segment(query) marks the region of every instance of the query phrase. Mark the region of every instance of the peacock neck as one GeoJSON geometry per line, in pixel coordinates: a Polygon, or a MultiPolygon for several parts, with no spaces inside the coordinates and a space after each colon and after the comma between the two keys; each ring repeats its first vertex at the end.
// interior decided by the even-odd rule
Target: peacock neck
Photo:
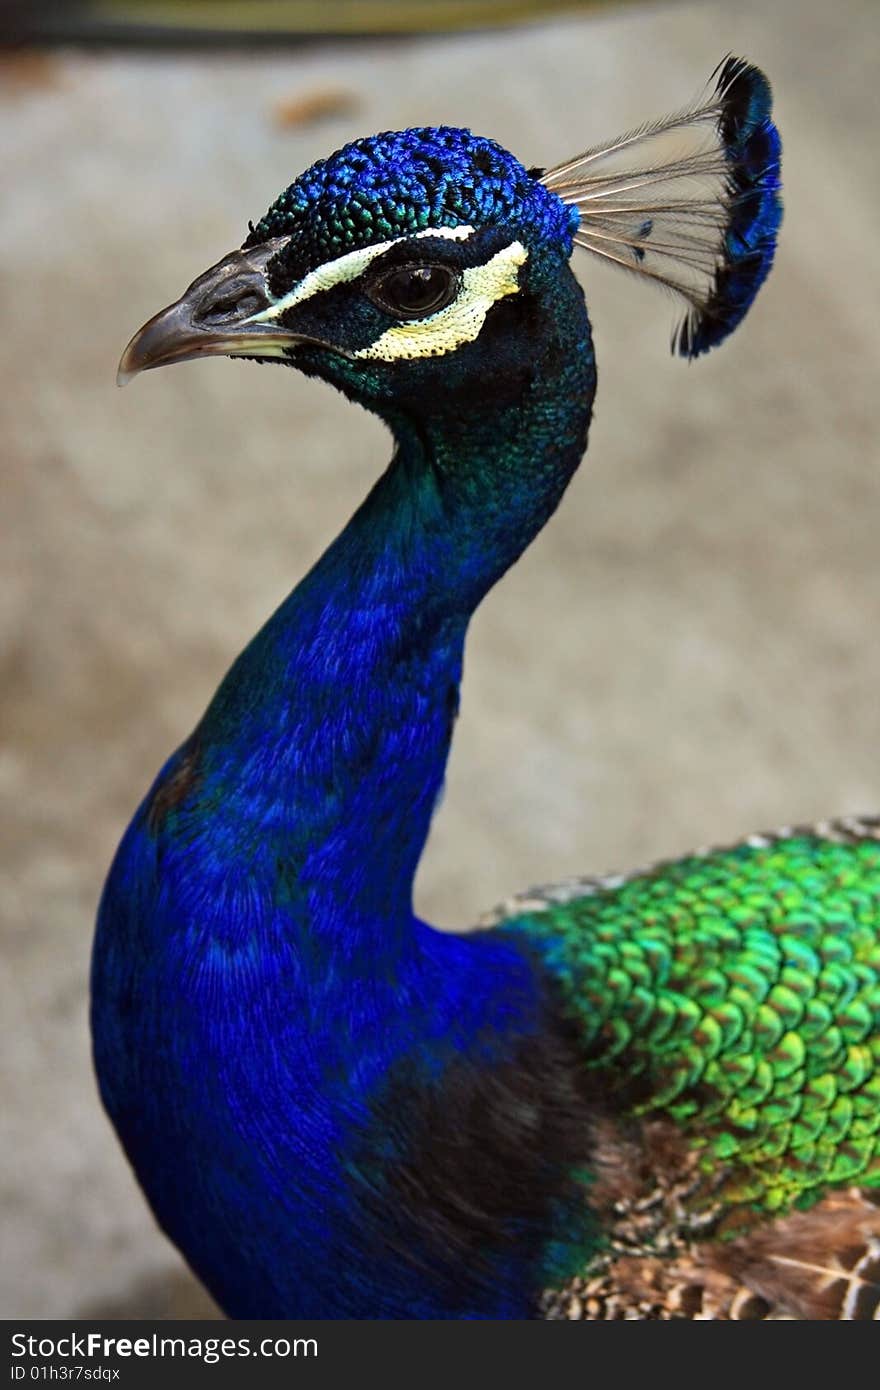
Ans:
{"type": "Polygon", "coordinates": [[[589,1237],[580,1182],[586,1125],[575,1046],[550,981],[524,944],[499,933],[437,933],[413,916],[412,885],[449,751],[468,618],[487,590],[515,560],[557,504],[582,454],[592,394],[592,359],[570,342],[557,350],[546,341],[525,344],[534,359],[524,380],[493,383],[493,407],[391,418],[397,441],[393,462],[340,536],[237,660],[192,738],[164,769],[121,844],[102,901],[92,978],[96,1057],[105,1102],[160,1221],[228,1312],[235,1316],[524,1317],[553,1269],[589,1237]]]}
{"type": "Polygon", "coordinates": [[[593,387],[592,357],[581,342],[544,346],[521,379],[499,384],[480,412],[443,409],[416,418],[386,412],[397,441],[393,461],[342,533],[242,654],[221,686],[198,732],[205,779],[211,788],[211,834],[230,845],[276,878],[283,867],[292,910],[312,936],[350,951],[357,940],[386,955],[412,933],[412,884],[444,773],[457,706],[465,635],[470,616],[484,595],[526,548],[557,505],[584,451],[593,387]]]}

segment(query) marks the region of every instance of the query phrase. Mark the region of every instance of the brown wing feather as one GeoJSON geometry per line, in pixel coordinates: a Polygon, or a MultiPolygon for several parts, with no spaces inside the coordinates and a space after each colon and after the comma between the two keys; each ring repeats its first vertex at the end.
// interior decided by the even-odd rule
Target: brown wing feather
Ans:
{"type": "Polygon", "coordinates": [[[542,1316],[552,1319],[627,1320],[880,1320],[880,1211],[856,1191],[832,1195],[809,1212],[791,1214],[728,1245],[719,1240],[695,1242],[671,1255],[612,1255],[584,1276],[544,1296],[542,1316]]]}
{"type": "Polygon", "coordinates": [[[786,1306],[797,1318],[828,1320],[880,1320],[880,1210],[857,1190],[832,1193],[808,1212],[795,1212],[714,1252],[719,1267],[724,1267],[773,1305],[786,1306]]]}
{"type": "Polygon", "coordinates": [[[593,1164],[596,1177],[590,1202],[609,1239],[606,1251],[580,1276],[544,1294],[540,1314],[547,1319],[625,1320],[880,1320],[880,1193],[854,1189],[832,1192],[808,1211],[790,1213],[770,1222],[756,1212],[728,1211],[714,1195],[723,1174],[706,1175],[674,1125],[659,1119],[630,1124],[608,1116],[596,1125],[593,1164]]]}

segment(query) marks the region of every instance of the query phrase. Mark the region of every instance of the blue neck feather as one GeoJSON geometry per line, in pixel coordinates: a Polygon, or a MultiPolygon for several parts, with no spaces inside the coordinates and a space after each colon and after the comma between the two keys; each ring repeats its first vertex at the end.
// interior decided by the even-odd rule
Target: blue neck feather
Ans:
{"type": "Polygon", "coordinates": [[[557,505],[583,453],[594,378],[582,299],[572,280],[571,304],[556,306],[555,323],[563,313],[575,320],[553,354],[551,372],[531,372],[527,389],[508,375],[478,430],[455,402],[435,419],[414,421],[389,414],[397,445],[393,462],[344,530],[238,659],[222,684],[200,727],[201,756],[215,793],[205,835],[213,843],[225,823],[240,866],[242,852],[272,853],[295,871],[310,940],[340,940],[348,954],[359,944],[384,953],[410,928],[412,885],[444,774],[458,698],[464,640],[470,616],[487,591],[522,553],[557,505]]]}
{"type": "MultiPolygon", "coordinates": [[[[506,1317],[526,1315],[546,1269],[561,1175],[547,1170],[545,1133],[530,1154],[504,1153],[510,1181],[554,1193],[525,1216],[519,1192],[506,1206],[492,1193],[478,1254],[463,1262],[456,1218],[391,1188],[415,1167],[430,1190],[430,1131],[472,1122],[482,1080],[523,1070],[523,1053],[539,1058],[548,1007],[539,970],[503,938],[443,936],[413,917],[412,885],[444,773],[456,709],[467,623],[478,602],[525,548],[556,507],[583,451],[595,380],[588,324],[580,290],[562,261],[532,304],[532,334],[498,336],[522,343],[520,368],[483,379],[479,416],[455,393],[422,416],[382,409],[398,441],[393,462],[344,531],[236,661],[192,737],[164,768],[121,844],[102,902],[94,966],[94,1046],[104,1099],[159,1220],[230,1314],[241,1316],[345,1316],[506,1317]],[[400,1227],[389,1238],[389,1209],[400,1227]]],[[[510,1103],[512,1142],[533,1111],[510,1103]]],[[[463,383],[474,376],[474,361],[455,366],[463,383]]]]}

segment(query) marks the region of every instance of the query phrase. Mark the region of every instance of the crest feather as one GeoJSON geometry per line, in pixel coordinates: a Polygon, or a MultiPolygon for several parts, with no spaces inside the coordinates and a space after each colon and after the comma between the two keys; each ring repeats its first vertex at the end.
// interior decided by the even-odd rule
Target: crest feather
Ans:
{"type": "Polygon", "coordinates": [[[745,316],[772,264],[782,211],[779,193],[781,141],[771,118],[771,87],[762,72],[741,59],[728,56],[716,70],[714,89],[696,106],[640,128],[544,172],[540,181],[580,214],[574,242],[599,257],[668,288],[686,301],[687,312],[673,334],[673,351],[692,359],[724,340],[745,316]]]}

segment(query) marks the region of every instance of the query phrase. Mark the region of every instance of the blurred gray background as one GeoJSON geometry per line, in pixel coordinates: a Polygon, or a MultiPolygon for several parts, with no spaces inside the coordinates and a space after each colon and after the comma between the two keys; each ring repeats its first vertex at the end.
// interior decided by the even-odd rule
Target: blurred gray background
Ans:
{"type": "Polygon", "coordinates": [[[369,41],[237,55],[73,53],[8,62],[0,69],[3,445],[0,561],[3,1055],[0,1306],[3,1316],[182,1315],[209,1307],[150,1217],[99,1107],[90,1068],[85,996],[92,920],[103,876],[127,819],[159,765],[195,722],[230,660],[340,527],[390,455],[383,428],[324,386],[286,372],[215,360],[149,376],[118,393],[114,365],[130,332],[243,237],[246,226],[305,165],[355,135],[418,123],[469,124],[540,165],[688,102],[728,50],[753,58],[772,76],[785,148],[786,217],[777,266],[746,324],[722,350],[690,368],[668,356],[672,304],[625,277],[580,259],[597,339],[601,383],[588,458],[556,519],[479,612],[469,643],[463,705],[446,795],[419,878],[418,908],[437,924],[461,928],[514,889],[576,873],[620,869],[777,824],[880,807],[880,563],[878,196],[877,168],[880,13],[875,0],[634,5],[505,31],[398,42],[369,41]]]}

